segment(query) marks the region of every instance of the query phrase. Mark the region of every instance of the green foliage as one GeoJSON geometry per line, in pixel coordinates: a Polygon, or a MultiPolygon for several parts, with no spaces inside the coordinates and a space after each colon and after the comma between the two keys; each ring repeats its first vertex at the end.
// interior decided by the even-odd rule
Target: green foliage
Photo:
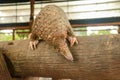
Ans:
{"type": "Polygon", "coordinates": [[[105,35],[112,34],[111,30],[98,30],[88,31],[88,33],[86,27],[81,27],[79,28],[75,28],[73,29],[76,36],[86,36],[90,35],[88,36],[101,35],[105,35]]]}
{"type": "Polygon", "coordinates": [[[86,27],[80,27],[78,28],[73,28],[74,32],[75,35],[78,36],[86,36],[87,35],[86,31],[86,27]]]}
{"type": "Polygon", "coordinates": [[[8,41],[12,40],[12,34],[0,34],[0,41],[8,41]]]}
{"type": "Polygon", "coordinates": [[[28,34],[30,33],[26,33],[24,32],[29,32],[29,30],[27,29],[23,30],[16,30],[15,39],[16,40],[24,39],[28,39],[28,34]],[[23,35],[23,33],[24,33],[24,34],[23,35]]]}
{"type": "MultiPolygon", "coordinates": [[[[112,34],[111,31],[112,30],[99,30],[91,31],[88,35],[87,28],[85,27],[80,27],[78,28],[73,28],[74,32],[76,36],[86,36],[90,35],[88,36],[99,35],[103,35],[112,34]]],[[[29,30],[27,29],[25,30],[16,30],[15,33],[15,40],[28,39],[28,36],[29,32],[28,34],[29,30]]],[[[0,33],[0,41],[8,41],[12,40],[12,33],[0,33]]]]}
{"type": "Polygon", "coordinates": [[[111,30],[107,30],[105,31],[98,31],[98,35],[104,35],[111,34],[110,31],[111,30]]]}
{"type": "MultiPolygon", "coordinates": [[[[15,30],[15,40],[26,39],[28,39],[28,35],[29,33],[22,34],[22,32],[29,32],[29,30],[27,29],[25,30],[15,30]],[[17,32],[18,32],[18,33],[17,34],[17,32]]],[[[0,41],[11,41],[12,39],[12,32],[8,33],[2,32],[0,32],[0,41]]]]}
{"type": "Polygon", "coordinates": [[[90,36],[99,35],[106,35],[111,34],[110,30],[105,31],[103,30],[99,30],[97,31],[93,31],[90,35],[90,36]]]}

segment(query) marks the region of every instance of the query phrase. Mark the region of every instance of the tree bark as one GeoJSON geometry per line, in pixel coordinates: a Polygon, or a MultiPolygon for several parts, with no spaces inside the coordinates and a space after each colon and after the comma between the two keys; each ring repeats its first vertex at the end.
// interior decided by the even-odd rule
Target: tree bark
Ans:
{"type": "Polygon", "coordinates": [[[39,43],[36,50],[31,50],[29,47],[29,40],[24,40],[8,42],[0,42],[0,47],[4,55],[7,62],[7,64],[9,68],[9,70],[13,76],[27,77],[31,76],[42,77],[49,77],[61,79],[70,79],[70,78],[82,80],[120,80],[120,35],[106,35],[102,36],[98,36],[82,37],[78,37],[79,44],[74,46],[71,48],[70,49],[73,54],[75,61],[71,62],[67,60],[56,50],[51,46],[46,43],[47,42],[42,41],[39,43]]]}
{"type": "Polygon", "coordinates": [[[1,55],[1,50],[0,53],[0,80],[12,80],[12,78],[8,70],[6,63],[2,54],[1,55]]]}
{"type": "Polygon", "coordinates": [[[24,78],[14,78],[11,80],[39,80],[39,77],[26,77],[24,78]]]}

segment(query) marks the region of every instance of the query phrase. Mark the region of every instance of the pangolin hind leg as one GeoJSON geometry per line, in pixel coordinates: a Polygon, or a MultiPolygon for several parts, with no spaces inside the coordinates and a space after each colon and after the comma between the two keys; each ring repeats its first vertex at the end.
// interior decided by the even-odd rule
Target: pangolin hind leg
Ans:
{"type": "Polygon", "coordinates": [[[78,44],[78,41],[74,34],[71,26],[68,26],[67,29],[67,40],[69,41],[71,48],[75,43],[78,44]]]}
{"type": "Polygon", "coordinates": [[[36,34],[30,33],[29,36],[30,41],[29,45],[32,50],[36,49],[37,47],[38,42],[39,44],[39,38],[36,34]]]}
{"type": "Polygon", "coordinates": [[[78,44],[77,38],[75,37],[68,36],[68,38],[67,38],[70,43],[70,47],[72,47],[75,43],[78,44]]]}

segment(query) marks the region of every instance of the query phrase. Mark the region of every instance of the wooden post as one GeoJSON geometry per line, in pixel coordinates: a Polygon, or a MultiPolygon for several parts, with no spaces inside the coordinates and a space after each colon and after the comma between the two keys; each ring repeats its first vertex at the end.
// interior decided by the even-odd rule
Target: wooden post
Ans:
{"type": "Polygon", "coordinates": [[[35,1],[34,0],[30,0],[30,31],[31,33],[31,29],[34,19],[34,3],[35,1]]]}
{"type": "Polygon", "coordinates": [[[0,52],[0,80],[12,80],[11,76],[8,70],[8,68],[6,64],[6,62],[3,56],[1,50],[0,52]]]}
{"type": "Polygon", "coordinates": [[[118,25],[118,34],[120,34],[120,25],[118,25]]]}
{"type": "Polygon", "coordinates": [[[13,28],[12,39],[13,40],[15,40],[15,30],[13,28]]]}
{"type": "Polygon", "coordinates": [[[70,79],[89,80],[120,80],[120,36],[119,34],[117,35],[110,35],[96,36],[78,37],[79,44],[74,46],[71,48],[70,49],[73,55],[75,61],[71,62],[66,59],[58,52],[53,47],[53,46],[48,45],[46,42],[42,41],[39,43],[36,50],[31,50],[29,47],[29,40],[23,40],[10,42],[13,44],[8,44],[8,42],[0,42],[0,48],[4,48],[4,53],[10,60],[14,68],[14,76],[29,77],[27,76],[44,77],[50,77],[56,79],[70,79]]]}

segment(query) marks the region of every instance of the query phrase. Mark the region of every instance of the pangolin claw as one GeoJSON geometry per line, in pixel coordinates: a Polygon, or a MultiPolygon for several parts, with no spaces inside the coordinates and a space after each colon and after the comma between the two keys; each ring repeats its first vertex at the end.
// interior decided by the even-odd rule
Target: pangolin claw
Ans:
{"type": "Polygon", "coordinates": [[[31,42],[29,44],[31,49],[33,50],[37,48],[37,45],[39,41],[37,40],[33,41],[29,41],[31,42]]]}

